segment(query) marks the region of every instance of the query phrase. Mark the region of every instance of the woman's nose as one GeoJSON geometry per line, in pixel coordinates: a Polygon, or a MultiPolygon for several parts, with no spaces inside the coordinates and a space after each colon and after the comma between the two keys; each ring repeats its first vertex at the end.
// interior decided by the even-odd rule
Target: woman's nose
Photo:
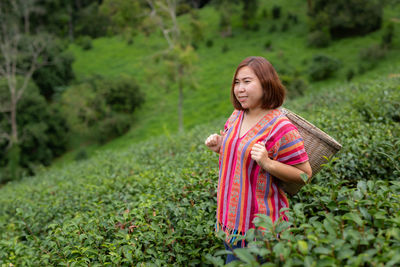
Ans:
{"type": "Polygon", "coordinates": [[[240,83],[239,86],[239,91],[245,91],[246,88],[244,83],[240,83]]]}

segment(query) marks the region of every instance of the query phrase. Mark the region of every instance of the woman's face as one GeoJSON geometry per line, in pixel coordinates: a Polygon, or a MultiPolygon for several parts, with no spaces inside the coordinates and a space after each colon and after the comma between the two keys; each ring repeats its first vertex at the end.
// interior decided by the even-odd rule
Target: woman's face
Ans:
{"type": "Polygon", "coordinates": [[[240,103],[243,109],[248,109],[250,110],[262,107],[263,90],[260,82],[258,78],[254,72],[250,67],[246,66],[239,69],[239,70],[235,79],[234,86],[234,94],[236,98],[240,103]]]}

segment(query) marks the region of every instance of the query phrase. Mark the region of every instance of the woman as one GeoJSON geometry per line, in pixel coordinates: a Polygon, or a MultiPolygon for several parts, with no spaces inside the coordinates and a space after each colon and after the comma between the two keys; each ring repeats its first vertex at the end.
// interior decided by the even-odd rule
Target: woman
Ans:
{"type": "MultiPolygon", "coordinates": [[[[245,246],[245,243],[235,242],[233,235],[245,235],[248,229],[254,228],[253,220],[258,213],[269,215],[274,222],[280,217],[287,221],[287,217],[279,210],[289,206],[286,195],[279,185],[279,180],[294,183],[304,183],[300,176],[303,172],[311,177],[312,173],[306,152],[304,148],[303,141],[296,128],[278,109],[284,101],[285,91],[273,66],[264,57],[248,57],[241,62],[236,70],[231,89],[231,99],[235,110],[225,124],[224,131],[220,131],[220,135],[212,133],[204,143],[213,151],[219,153],[219,176],[217,200],[217,217],[216,230],[222,229],[227,235],[224,245],[228,249],[245,246]]],[[[233,255],[228,255],[226,263],[236,259],[233,255]]]]}

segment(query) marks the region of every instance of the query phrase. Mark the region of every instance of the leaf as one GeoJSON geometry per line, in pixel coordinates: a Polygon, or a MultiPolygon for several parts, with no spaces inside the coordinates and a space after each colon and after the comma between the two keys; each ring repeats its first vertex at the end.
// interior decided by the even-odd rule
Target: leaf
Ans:
{"type": "Polygon", "coordinates": [[[347,214],[343,215],[343,219],[350,220],[354,222],[358,225],[361,226],[363,225],[363,221],[359,215],[358,213],[352,212],[350,213],[345,213],[347,214]]]}
{"type": "Polygon", "coordinates": [[[300,252],[304,255],[306,255],[308,252],[308,246],[307,242],[306,242],[303,240],[298,240],[297,244],[300,252]]]}
{"type": "Polygon", "coordinates": [[[250,264],[256,262],[256,261],[253,255],[245,248],[236,248],[238,249],[234,249],[233,251],[236,256],[243,261],[250,264]]]}
{"type": "Polygon", "coordinates": [[[300,176],[304,183],[307,184],[308,184],[309,180],[309,178],[307,174],[303,173],[301,173],[300,176]]]}
{"type": "Polygon", "coordinates": [[[330,249],[323,247],[317,247],[313,249],[313,253],[314,252],[318,254],[324,254],[328,255],[332,253],[331,249],[330,249]]]}

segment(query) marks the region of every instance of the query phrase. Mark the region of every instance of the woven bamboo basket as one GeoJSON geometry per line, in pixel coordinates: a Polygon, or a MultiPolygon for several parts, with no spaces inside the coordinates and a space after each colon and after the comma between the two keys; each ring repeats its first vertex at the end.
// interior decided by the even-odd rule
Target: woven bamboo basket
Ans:
{"type": "MultiPolygon", "coordinates": [[[[306,152],[307,152],[312,170],[312,176],[310,180],[320,171],[322,167],[321,165],[327,162],[325,157],[330,158],[340,150],[342,146],[337,141],[327,134],[303,118],[296,114],[284,108],[281,108],[281,112],[296,126],[299,132],[303,139],[306,152]]],[[[281,182],[281,186],[285,192],[291,195],[296,194],[300,190],[303,185],[285,182],[281,182]]]]}

